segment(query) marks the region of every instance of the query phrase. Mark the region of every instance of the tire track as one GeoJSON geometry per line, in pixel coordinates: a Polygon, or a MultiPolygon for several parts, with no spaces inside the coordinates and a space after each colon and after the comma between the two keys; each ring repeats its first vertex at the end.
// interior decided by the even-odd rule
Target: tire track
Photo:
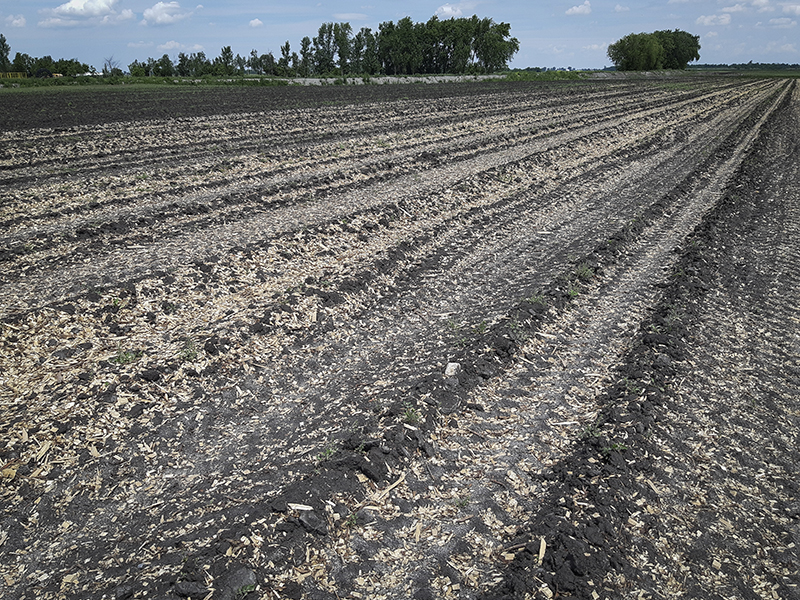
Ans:
{"type": "MultiPolygon", "coordinates": [[[[0,290],[4,304],[1,424],[24,468],[0,522],[0,531],[11,531],[4,551],[26,550],[8,576],[19,582],[39,568],[52,580],[29,590],[41,599],[55,594],[67,571],[97,553],[101,530],[105,555],[137,556],[137,575],[96,562],[80,571],[86,598],[123,593],[126,583],[148,581],[148,594],[172,593],[177,544],[190,563],[213,565],[213,577],[221,579],[228,547],[270,593],[290,595],[290,583],[311,593],[415,595],[476,597],[501,575],[498,565],[518,551],[512,542],[544,493],[530,474],[565,455],[577,432],[596,415],[595,398],[611,385],[609,372],[657,294],[647,287],[672,263],[672,250],[713,203],[789,85],[772,81],[739,86],[708,84],[689,94],[647,90],[659,100],[628,118],[616,108],[593,107],[580,127],[545,137],[485,136],[497,142],[478,152],[441,141],[453,163],[428,164],[418,173],[399,170],[399,177],[325,195],[311,203],[293,199],[262,213],[192,230],[188,220],[175,236],[109,252],[93,249],[61,272],[57,268],[6,282],[0,290]],[[512,325],[536,291],[558,300],[542,318],[512,325]],[[573,303],[555,295],[589,261],[592,271],[573,303]],[[445,378],[445,365],[457,356],[463,371],[445,378]],[[452,317],[465,333],[462,345],[446,323],[452,317]],[[24,498],[38,498],[35,523],[24,498]],[[513,333],[504,355],[495,344],[513,333]]],[[[242,178],[238,207],[212,216],[222,219],[258,204],[247,197],[264,182],[242,178]]],[[[600,86],[596,104],[616,97],[600,86]]],[[[218,196],[215,191],[194,196],[200,204],[218,196]]],[[[319,171],[342,164],[323,157],[319,171]]],[[[420,142],[407,138],[410,157],[420,142]]]]}

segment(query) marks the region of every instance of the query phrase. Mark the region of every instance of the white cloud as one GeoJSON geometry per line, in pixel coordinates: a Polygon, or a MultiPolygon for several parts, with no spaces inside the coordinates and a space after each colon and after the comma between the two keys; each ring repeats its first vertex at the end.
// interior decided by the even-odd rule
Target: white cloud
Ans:
{"type": "Polygon", "coordinates": [[[630,9],[630,7],[617,4],[615,7],[615,12],[619,13],[624,12],[628,12],[630,9]]]}
{"type": "Polygon", "coordinates": [[[783,7],[783,12],[789,14],[800,16],[800,4],[785,4],[783,7]]]}
{"type": "Polygon", "coordinates": [[[566,13],[568,15],[586,15],[591,13],[591,6],[589,0],[585,0],[583,4],[581,5],[574,6],[567,10],[566,13]]]}
{"type": "Polygon", "coordinates": [[[775,10],[771,5],[769,0],[753,0],[752,5],[757,8],[758,8],[758,12],[771,12],[775,10]]]}
{"type": "Polygon", "coordinates": [[[133,48],[148,48],[153,46],[154,45],[150,42],[138,41],[140,42],[129,42],[126,47],[133,48]]]}
{"type": "Polygon", "coordinates": [[[10,15],[5,18],[5,22],[8,26],[18,28],[24,27],[26,24],[26,20],[24,15],[10,15]]]}
{"type": "Polygon", "coordinates": [[[766,45],[766,51],[772,53],[776,53],[785,54],[789,53],[793,54],[797,53],[797,46],[793,43],[789,43],[771,42],[766,45]]]}
{"type": "Polygon", "coordinates": [[[435,11],[436,15],[444,19],[453,18],[460,18],[463,14],[462,9],[456,5],[452,5],[448,3],[441,6],[435,11]]]}
{"type": "Polygon", "coordinates": [[[737,5],[722,8],[722,12],[728,13],[741,12],[745,11],[746,7],[742,4],[735,4],[737,5]]]}
{"type": "Polygon", "coordinates": [[[260,19],[256,18],[257,19],[252,19],[249,23],[249,27],[255,28],[263,26],[263,22],[260,19]]]}
{"type": "Polygon", "coordinates": [[[775,19],[770,19],[769,24],[770,25],[777,28],[790,28],[796,26],[798,23],[790,18],[777,18],[775,19]]]}
{"type": "Polygon", "coordinates": [[[92,17],[105,16],[114,12],[114,6],[119,0],[70,0],[70,1],[55,8],[54,12],[59,15],[63,16],[86,17],[92,17]]]}
{"type": "Polygon", "coordinates": [[[134,18],[134,14],[129,8],[118,12],[115,7],[119,0],[70,0],[52,9],[43,9],[38,12],[46,17],[37,24],[43,27],[72,27],[84,25],[105,25],[123,22],[134,18]]]}
{"type": "Polygon", "coordinates": [[[369,18],[366,14],[360,13],[336,13],[332,16],[339,22],[360,21],[365,21],[369,18]]]}
{"type": "Polygon", "coordinates": [[[608,46],[608,44],[590,44],[592,45],[584,46],[583,48],[584,50],[595,51],[605,51],[608,46]]]}
{"type": "Polygon", "coordinates": [[[730,24],[731,20],[730,14],[724,14],[722,15],[701,16],[696,20],[696,24],[701,25],[707,26],[722,25],[726,25],[730,24]]]}
{"type": "MultiPolygon", "coordinates": [[[[178,51],[183,52],[183,51],[196,52],[203,51],[204,47],[198,44],[190,45],[183,44],[174,40],[169,41],[156,46],[157,50],[161,52],[170,53],[174,51],[178,51]]],[[[128,44],[129,47],[152,47],[153,43],[146,43],[141,42],[137,44],[128,44]]]]}
{"type": "MultiPolygon", "coordinates": [[[[170,2],[159,2],[144,11],[142,24],[167,25],[176,23],[192,15],[192,12],[183,12],[178,2],[174,1],[170,2]]],[[[197,7],[202,9],[202,6],[197,7]]]]}
{"type": "Polygon", "coordinates": [[[682,4],[687,3],[691,0],[669,0],[668,3],[669,4],[682,4]]]}

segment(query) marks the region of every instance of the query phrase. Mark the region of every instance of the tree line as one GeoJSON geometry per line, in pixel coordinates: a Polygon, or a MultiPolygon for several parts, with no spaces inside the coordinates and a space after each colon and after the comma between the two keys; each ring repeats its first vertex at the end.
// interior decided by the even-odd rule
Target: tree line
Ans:
{"type": "Polygon", "coordinates": [[[136,60],[128,66],[130,74],[140,76],[182,76],[201,77],[205,75],[226,76],[242,75],[249,73],[291,77],[367,75],[385,75],[490,73],[507,68],[508,61],[519,51],[519,40],[510,36],[510,24],[496,23],[490,18],[476,17],[441,20],[435,15],[425,23],[414,23],[410,17],[381,23],[377,31],[364,26],[356,33],[348,22],[323,23],[314,38],[306,36],[300,42],[298,51],[293,51],[289,41],[282,45],[278,58],[271,52],[260,54],[255,48],[248,56],[234,55],[230,46],[223,47],[219,55],[211,60],[202,51],[188,54],[180,52],[175,62],[167,53],[158,59],[136,60]]]}
{"type": "Polygon", "coordinates": [[[627,71],[636,71],[670,69],[686,69],[690,61],[699,60],[700,45],[698,36],[677,29],[673,31],[666,30],[649,33],[629,34],[608,47],[607,54],[618,70],[627,71]]]}
{"type": "Polygon", "coordinates": [[[93,73],[95,69],[76,59],[54,59],[49,55],[37,58],[24,53],[17,52],[12,61],[9,57],[11,48],[4,35],[0,33],[0,72],[15,72],[24,73],[30,77],[38,76],[40,77],[51,76],[56,73],[67,76],[73,76],[93,73]]]}
{"type": "Polygon", "coordinates": [[[759,71],[796,71],[800,70],[800,63],[791,64],[787,63],[756,63],[749,61],[748,63],[730,64],[713,64],[709,63],[701,65],[694,65],[692,69],[715,70],[759,71]]]}

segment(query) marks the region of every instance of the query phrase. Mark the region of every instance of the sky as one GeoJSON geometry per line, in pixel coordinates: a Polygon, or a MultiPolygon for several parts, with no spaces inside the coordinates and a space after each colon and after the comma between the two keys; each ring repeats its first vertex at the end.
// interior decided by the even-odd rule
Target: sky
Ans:
{"type": "Polygon", "coordinates": [[[231,46],[234,54],[249,55],[252,49],[280,57],[280,47],[288,40],[293,51],[297,51],[304,35],[313,38],[322,22],[349,22],[355,31],[408,16],[415,22],[425,22],[434,14],[441,18],[477,16],[511,24],[511,34],[520,41],[520,50],[509,65],[513,67],[572,67],[576,69],[602,68],[611,64],[606,55],[607,46],[627,34],[677,28],[701,37],[700,63],[800,63],[800,0],[559,0],[541,3],[530,0],[472,0],[444,3],[439,0],[407,0],[400,2],[370,0],[296,0],[280,2],[269,0],[173,0],[0,0],[0,31],[11,45],[11,60],[17,51],[36,57],[75,58],[101,71],[105,59],[113,58],[124,71],[136,59],[159,58],[166,53],[175,60],[179,52],[204,52],[209,59],[218,56],[223,46],[231,46]]]}

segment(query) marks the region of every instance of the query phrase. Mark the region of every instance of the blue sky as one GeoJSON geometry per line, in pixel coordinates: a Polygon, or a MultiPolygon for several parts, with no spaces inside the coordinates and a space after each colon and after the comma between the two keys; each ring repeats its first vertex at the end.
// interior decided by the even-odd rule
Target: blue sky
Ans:
{"type": "Polygon", "coordinates": [[[295,0],[288,2],[245,0],[222,1],[210,0],[0,0],[0,29],[11,46],[11,59],[17,51],[34,56],[50,55],[54,58],[76,58],[101,70],[104,58],[113,56],[124,69],[135,59],[158,58],[167,53],[174,59],[181,52],[204,51],[209,58],[219,55],[221,47],[230,45],[235,53],[246,55],[253,49],[280,55],[280,47],[287,39],[296,52],[302,36],[314,37],[321,22],[349,21],[355,31],[364,26],[376,29],[381,22],[410,16],[414,21],[427,21],[434,13],[442,18],[477,15],[512,24],[512,34],[520,40],[520,50],[510,66],[523,68],[528,66],[600,68],[611,63],[606,56],[606,46],[626,34],[676,28],[701,36],[701,63],[766,62],[800,63],[800,0],[560,0],[542,3],[529,0],[497,0],[453,2],[410,0],[403,2],[318,0],[295,0]]]}

